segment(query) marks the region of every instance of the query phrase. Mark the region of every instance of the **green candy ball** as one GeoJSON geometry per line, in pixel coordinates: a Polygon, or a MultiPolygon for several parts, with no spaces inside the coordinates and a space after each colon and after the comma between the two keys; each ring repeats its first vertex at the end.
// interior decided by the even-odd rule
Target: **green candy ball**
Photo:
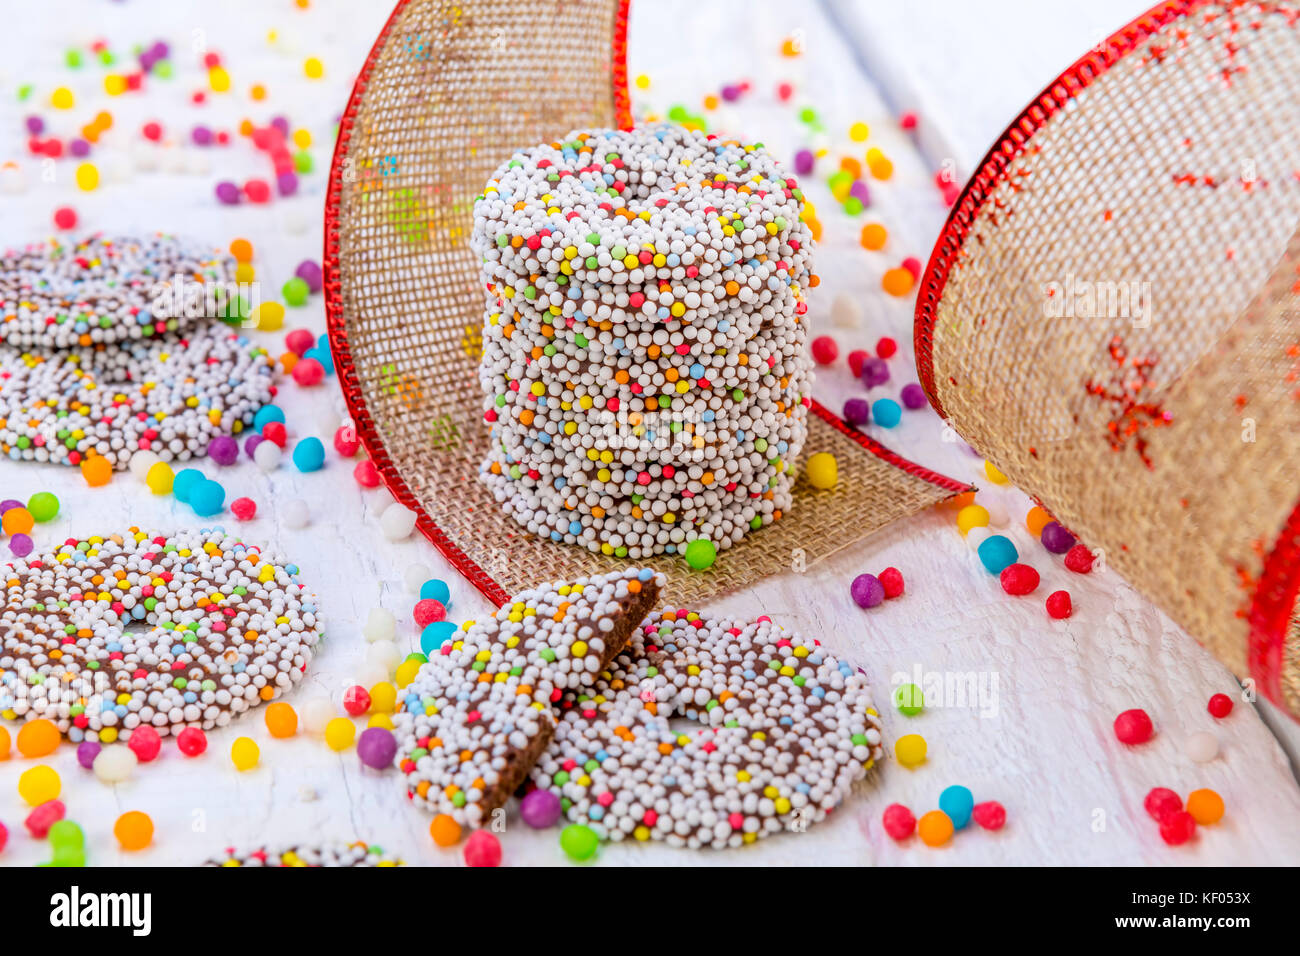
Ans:
{"type": "Polygon", "coordinates": [[[920,687],[912,683],[907,683],[899,686],[894,693],[894,704],[901,713],[907,716],[913,716],[921,712],[924,707],[924,696],[920,687]]]}
{"type": "Polygon", "coordinates": [[[560,836],[561,847],[567,856],[574,861],[584,861],[593,857],[598,849],[598,837],[592,829],[580,824],[572,824],[565,827],[560,836]]]}
{"type": "Polygon", "coordinates": [[[714,543],[707,539],[701,538],[689,542],[686,547],[685,556],[687,563],[695,570],[707,569],[714,564],[717,554],[717,549],[714,543]]]}
{"type": "Polygon", "coordinates": [[[27,509],[37,522],[45,522],[53,519],[58,513],[60,506],[60,502],[54,494],[47,492],[37,492],[30,497],[27,504],[27,509]]]}
{"type": "Polygon", "coordinates": [[[306,303],[310,294],[310,289],[306,281],[300,277],[295,276],[287,281],[282,288],[282,295],[286,303],[291,306],[302,306],[306,303]]]}

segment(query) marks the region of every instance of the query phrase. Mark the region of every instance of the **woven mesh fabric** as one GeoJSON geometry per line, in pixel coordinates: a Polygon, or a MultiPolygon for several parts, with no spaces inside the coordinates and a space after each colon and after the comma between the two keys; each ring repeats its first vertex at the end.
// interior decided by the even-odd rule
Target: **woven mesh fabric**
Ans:
{"type": "MultiPolygon", "coordinates": [[[[481,591],[499,603],[532,581],[604,573],[622,561],[534,538],[501,511],[476,475],[487,451],[488,427],[482,420],[477,370],[481,346],[482,297],[478,263],[468,246],[473,204],[493,170],[514,151],[579,129],[627,125],[625,38],[627,5],[616,0],[515,2],[508,0],[399,3],[364,68],[340,128],[326,211],[325,286],[331,341],[344,391],[363,440],[394,494],[420,512],[419,527],[481,591]]],[[[819,491],[799,482],[790,514],[725,552],[708,572],[691,571],[681,558],[666,556],[655,563],[669,576],[667,594],[681,606],[694,606],[713,595],[746,586],[798,563],[804,555],[823,557],[889,522],[962,491],[961,485],[894,457],[814,405],[805,452],[830,451],[839,459],[839,482],[834,490],[819,491]]]]}
{"type": "Polygon", "coordinates": [[[1300,630],[1293,616],[1285,633],[1263,634],[1255,623],[1262,602],[1286,601],[1285,584],[1264,595],[1260,585],[1272,559],[1297,544],[1290,520],[1300,494],[1300,112],[1300,7],[1297,3],[1167,3],[1107,42],[1042,94],[988,156],[955,211],[927,272],[918,309],[917,344],[926,390],[957,431],[1191,633],[1212,649],[1240,677],[1258,680],[1262,691],[1300,716],[1300,630]]]}

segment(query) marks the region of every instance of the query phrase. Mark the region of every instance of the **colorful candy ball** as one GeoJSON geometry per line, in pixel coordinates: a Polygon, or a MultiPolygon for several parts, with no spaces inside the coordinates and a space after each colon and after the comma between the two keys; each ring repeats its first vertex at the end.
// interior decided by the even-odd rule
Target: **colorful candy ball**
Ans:
{"type": "Polygon", "coordinates": [[[1114,731],[1117,738],[1123,743],[1129,745],[1137,745],[1150,740],[1154,732],[1153,724],[1150,717],[1143,709],[1131,709],[1120,714],[1114,721],[1114,731]]]}
{"type": "Polygon", "coordinates": [[[469,837],[463,850],[463,856],[467,865],[471,867],[496,867],[500,865],[502,860],[502,848],[500,842],[496,836],[488,830],[481,829],[473,832],[469,837]]]}
{"type": "Polygon", "coordinates": [[[357,742],[357,752],[362,763],[374,769],[381,770],[391,766],[397,751],[397,739],[389,730],[379,727],[371,727],[362,732],[357,742]]]}
{"type": "Polygon", "coordinates": [[[916,829],[917,821],[913,813],[905,806],[895,803],[887,807],[882,816],[882,825],[886,833],[896,841],[903,841],[912,836],[916,829]]]}
{"type": "Polygon", "coordinates": [[[996,801],[987,801],[974,805],[972,812],[972,816],[976,823],[984,829],[992,831],[1000,830],[1006,823],[1006,811],[1002,804],[996,801]]]}
{"type": "Polygon", "coordinates": [[[133,730],[127,744],[140,763],[146,763],[152,761],[159,755],[161,748],[161,737],[152,726],[141,724],[133,730]]]}
{"type": "Polygon", "coordinates": [[[534,829],[543,829],[551,827],[562,817],[562,807],[560,798],[550,791],[542,789],[534,789],[526,794],[520,804],[520,814],[526,824],[534,829]]]}
{"type": "Polygon", "coordinates": [[[965,828],[969,823],[974,807],[974,800],[972,792],[966,786],[952,785],[942,791],[939,798],[939,807],[950,819],[954,828],[959,830],[965,828]]]}

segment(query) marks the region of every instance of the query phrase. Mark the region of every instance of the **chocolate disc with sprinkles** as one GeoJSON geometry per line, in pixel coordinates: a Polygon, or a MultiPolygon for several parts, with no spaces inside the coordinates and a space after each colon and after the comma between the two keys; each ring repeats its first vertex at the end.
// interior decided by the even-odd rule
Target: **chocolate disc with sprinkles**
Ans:
{"type": "Polygon", "coordinates": [[[239,314],[235,259],[216,250],[160,233],[144,239],[95,235],[71,245],[57,238],[0,253],[0,341],[20,349],[88,347],[173,333],[205,318],[236,318],[239,314]]]}
{"type": "Polygon", "coordinates": [[[517,594],[485,622],[467,622],[424,664],[402,698],[394,723],[399,742],[397,761],[409,799],[428,811],[448,814],[465,826],[483,826],[519,786],[552,737],[556,722],[555,705],[566,693],[592,687],[657,600],[664,578],[648,569],[627,569],[601,576],[543,585],[517,594]]]}
{"type": "Polygon", "coordinates": [[[220,322],[191,328],[185,336],[171,334],[104,347],[23,351],[0,344],[0,450],[12,460],[76,464],[89,455],[103,455],[119,470],[126,468],[133,453],[149,449],[168,462],[203,456],[212,437],[240,432],[273,396],[274,361],[266,351],[220,322]]]}
{"type": "Polygon", "coordinates": [[[750,625],[707,619],[683,609],[667,609],[646,623],[592,689],[565,698],[568,707],[547,750],[529,775],[536,786],[555,792],[569,820],[592,827],[602,839],[662,840],[683,847],[737,847],[776,833],[800,830],[827,817],[882,754],[881,725],[863,676],[846,663],[834,659],[819,646],[762,618],[750,625]],[[677,726],[683,718],[699,725],[687,730],[677,726]]]}
{"type": "Polygon", "coordinates": [[[164,535],[132,529],[125,533],[74,540],[0,568],[5,578],[4,605],[0,620],[0,715],[10,719],[51,719],[70,740],[114,741],[146,723],[165,736],[186,726],[219,727],[261,703],[275,699],[299,681],[324,631],[315,598],[297,581],[298,567],[216,529],[164,535]]]}
{"type": "Polygon", "coordinates": [[[297,845],[275,849],[261,848],[250,851],[239,851],[232,847],[227,847],[224,856],[207,860],[201,865],[207,867],[392,867],[405,865],[401,859],[385,852],[381,847],[358,842],[350,844],[331,844],[307,847],[297,845]]]}

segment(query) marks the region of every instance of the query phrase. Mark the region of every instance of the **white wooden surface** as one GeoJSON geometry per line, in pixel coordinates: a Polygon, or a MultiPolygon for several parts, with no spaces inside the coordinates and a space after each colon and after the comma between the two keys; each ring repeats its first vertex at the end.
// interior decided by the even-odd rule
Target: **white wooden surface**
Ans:
{"type": "MultiPolygon", "coordinates": [[[[929,740],[930,760],[914,771],[886,760],[830,822],[736,852],[697,854],[654,845],[604,847],[596,865],[1069,863],[1122,865],[1293,862],[1300,847],[1300,790],[1276,741],[1250,706],[1215,727],[1203,708],[1212,692],[1234,692],[1231,675],[1112,574],[1072,576],[1018,529],[1010,533],[1044,578],[1037,597],[1010,600],[965,548],[949,515],[935,512],[895,525],[862,545],[718,603],[717,610],[772,618],[820,639],[872,676],[889,737],[917,731],[929,740]],[[1010,821],[1002,833],[967,832],[939,851],[886,839],[877,824],[884,805],[903,801],[920,816],[952,782],[1006,805],[1010,821]],[[1229,807],[1224,822],[1184,849],[1166,849],[1139,804],[1154,785],[1218,789],[1229,807]],[[913,671],[971,680],[988,692],[982,706],[936,706],[908,720],[887,705],[892,681],[913,671]],[[897,565],[909,583],[905,597],[864,613],[847,596],[853,575],[897,565]],[[1147,708],[1159,728],[1155,741],[1131,752],[1116,743],[1108,728],[1115,714],[1134,705],[1147,708]],[[1222,757],[1205,767],[1189,763],[1180,750],[1185,733],[1212,728],[1222,740],[1222,757]],[[1040,599],[1060,586],[1074,593],[1076,613],[1068,622],[1049,622],[1040,599]]],[[[0,244],[44,236],[55,205],[75,204],[87,228],[180,230],[222,243],[243,235],[255,242],[260,277],[277,289],[300,259],[320,256],[320,209],[329,134],[353,77],[387,12],[383,4],[317,0],[305,14],[286,2],[211,5],[193,2],[85,6],[60,0],[41,4],[24,28],[0,35],[0,160],[19,159],[27,175],[27,192],[0,197],[0,244]],[[119,146],[95,153],[107,180],[119,163],[125,175],[90,197],[75,194],[68,163],[47,184],[23,154],[22,109],[13,100],[16,83],[37,82],[41,97],[71,76],[60,66],[63,48],[99,36],[118,50],[162,36],[176,49],[177,80],[113,102],[119,146]],[[300,198],[260,208],[219,208],[210,197],[215,180],[261,174],[265,161],[244,143],[211,153],[208,173],[132,172],[133,133],[146,118],[161,119],[174,136],[196,123],[278,114],[313,131],[318,167],[300,198]],[[198,111],[186,104],[200,77],[184,52],[197,37],[224,55],[238,92],[263,81],[272,94],[265,105],[251,104],[242,92],[198,111]],[[326,80],[313,84],[302,78],[301,60],[314,53],[326,62],[326,80]],[[263,42],[274,27],[288,52],[263,42]]],[[[866,254],[855,246],[860,222],[843,220],[814,183],[825,227],[813,321],[837,335],[843,353],[890,333],[904,348],[891,363],[895,388],[909,381],[911,304],[879,293],[879,275],[908,254],[924,260],[945,214],[919,152],[891,121],[891,111],[845,45],[842,14],[835,26],[813,5],[725,2],[710,12],[732,30],[725,43],[699,26],[683,31],[688,4],[634,4],[631,67],[654,81],[634,101],[657,110],[747,78],[757,91],[718,119],[787,156],[800,142],[790,108],[777,104],[770,90],[783,78],[801,85],[796,101],[815,104],[840,148],[850,122],[863,119],[896,165],[896,179],[873,190],[873,214],[891,230],[887,253],[866,254]],[[866,318],[858,329],[831,328],[828,307],[837,291],[858,296],[866,318]],[[776,54],[781,36],[800,29],[808,53],[793,61],[776,54]]],[[[193,863],[231,844],[366,838],[421,864],[459,864],[459,855],[433,846],[426,817],[408,806],[395,775],[361,769],[353,751],[335,755],[316,739],[270,740],[258,715],[211,735],[208,755],[187,761],[169,745],[159,763],[141,767],[130,782],[108,789],[76,765],[71,747],[47,760],[62,773],[69,816],[86,827],[93,864],[193,863]],[[130,856],[117,850],[110,831],[115,816],[131,808],[149,812],[158,826],[154,848],[130,856]],[[242,733],[259,740],[263,765],[241,775],[229,764],[229,744],[242,733]]],[[[262,511],[241,533],[286,551],[320,593],[328,622],[326,646],[291,703],[317,691],[339,694],[363,660],[362,622],[378,604],[398,614],[403,647],[418,647],[401,571],[418,560],[450,580],[456,619],[479,615],[487,607],[424,540],[385,543],[366,507],[381,493],[359,490],[347,465],[332,456],[324,471],[304,477],[287,467],[267,478],[248,463],[219,471],[231,497],[250,495],[262,511]],[[291,532],[276,519],[276,504],[297,496],[310,503],[315,523],[291,532]]],[[[0,494],[22,498],[45,487],[65,502],[59,520],[39,530],[39,545],[134,524],[161,528],[202,525],[186,508],[152,496],[124,475],[106,489],[86,489],[74,471],[0,463],[0,494]]],[[[933,84],[966,71],[943,32],[961,4],[899,4],[928,11],[930,29],[920,36],[894,18],[872,24],[875,2],[854,9],[901,62],[934,59],[922,74],[933,84]]],[[[929,411],[906,414],[902,427],[876,436],[911,457],[965,479],[979,479],[977,458],[941,439],[942,425],[929,411]]],[[[0,864],[28,864],[46,857],[46,845],[25,836],[15,780],[30,762],[16,756],[0,766],[0,818],[11,830],[0,864]]],[[[288,385],[280,398],[295,436],[325,433],[338,394],[288,385]]],[[[508,864],[561,863],[556,832],[533,833],[512,815],[503,839],[508,864]]],[[[842,366],[820,377],[817,395],[833,407],[857,391],[842,366]]],[[[999,106],[1020,94],[964,81],[955,92],[975,106],[996,95],[999,106]]],[[[1018,527],[1027,502],[1016,492],[994,489],[1018,527]]],[[[318,299],[289,322],[324,329],[318,299]]],[[[84,71],[85,103],[99,105],[97,66],[84,71]]],[[[878,74],[897,98],[898,74],[886,63],[878,74]]],[[[965,108],[950,104],[948,119],[960,131],[965,108]]],[[[966,157],[983,152],[964,131],[966,157]]],[[[808,542],[810,561],[830,543],[808,542]]],[[[253,333],[278,350],[280,337],[253,333]]]]}

